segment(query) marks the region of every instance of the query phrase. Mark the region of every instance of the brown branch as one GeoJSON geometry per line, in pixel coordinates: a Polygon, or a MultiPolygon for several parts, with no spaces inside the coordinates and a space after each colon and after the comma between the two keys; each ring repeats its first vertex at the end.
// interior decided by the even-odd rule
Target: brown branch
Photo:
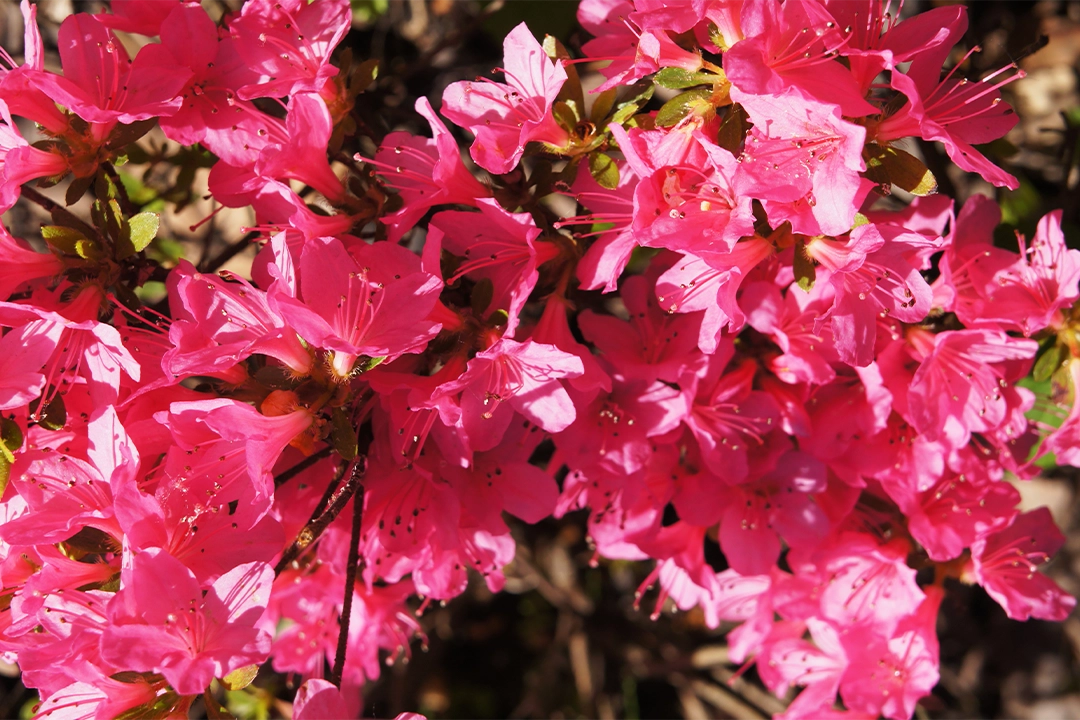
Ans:
{"type": "Polygon", "coordinates": [[[274,480],[275,488],[281,487],[285,483],[302,472],[308,469],[321,460],[329,456],[332,451],[331,447],[327,446],[276,476],[274,480]]]}
{"type": "Polygon", "coordinates": [[[360,565],[359,546],[362,522],[364,497],[364,488],[362,482],[353,494],[353,514],[342,612],[340,618],[339,634],[334,664],[328,680],[340,689],[346,654],[356,576],[360,565]]]}
{"type": "Polygon", "coordinates": [[[324,511],[320,512],[323,500],[315,509],[310,520],[298,534],[296,539],[285,551],[275,567],[275,576],[283,571],[320,537],[327,527],[333,522],[344,507],[362,485],[362,479],[366,469],[366,458],[359,454],[350,464],[349,480],[344,485],[329,495],[329,500],[324,511]]]}
{"type": "Polygon", "coordinates": [[[215,257],[205,262],[200,262],[199,271],[205,273],[211,273],[216,271],[231,259],[251,246],[254,241],[262,235],[261,231],[253,230],[245,235],[238,241],[225,249],[215,257]]]}

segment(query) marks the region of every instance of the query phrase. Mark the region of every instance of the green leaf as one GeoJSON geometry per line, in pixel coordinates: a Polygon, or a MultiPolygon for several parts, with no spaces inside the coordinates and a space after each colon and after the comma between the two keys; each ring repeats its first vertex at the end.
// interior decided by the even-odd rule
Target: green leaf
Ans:
{"type": "Polygon", "coordinates": [[[683,89],[712,83],[720,77],[708,73],[692,72],[676,67],[668,67],[660,70],[654,76],[654,83],[669,89],[683,89]]]}
{"type": "Polygon", "coordinates": [[[136,252],[140,252],[147,247],[156,236],[159,228],[159,215],[152,212],[142,212],[130,218],[128,222],[129,228],[129,239],[136,252]]]}
{"type": "Polygon", "coordinates": [[[0,418],[0,497],[2,497],[8,484],[11,465],[15,462],[14,451],[21,449],[23,442],[23,436],[21,428],[14,420],[7,418],[0,418]]]}
{"type": "Polygon", "coordinates": [[[576,126],[579,119],[575,110],[570,104],[562,101],[556,101],[552,107],[553,116],[560,126],[570,132],[572,132],[576,126]]]}
{"type": "Polygon", "coordinates": [[[124,233],[125,221],[122,210],[116,199],[109,199],[104,207],[105,213],[105,223],[104,227],[109,237],[116,241],[121,239],[124,233]]]}
{"type": "Polygon", "coordinates": [[[919,159],[904,151],[893,147],[885,147],[872,143],[868,143],[865,150],[867,169],[866,174],[868,178],[884,186],[894,185],[916,196],[924,196],[936,193],[938,187],[937,182],[933,175],[919,159]]]}
{"type": "Polygon", "coordinates": [[[259,665],[251,665],[245,667],[239,668],[226,675],[222,680],[223,686],[228,690],[240,690],[250,685],[257,675],[259,671],[259,665]]]}
{"type": "Polygon", "coordinates": [[[622,125],[641,109],[652,97],[655,90],[654,85],[648,85],[642,93],[631,99],[618,104],[617,109],[612,118],[610,123],[622,125]]]}
{"type": "Polygon", "coordinates": [[[793,268],[795,277],[797,284],[803,291],[808,292],[813,288],[816,280],[816,267],[814,262],[807,254],[804,241],[799,240],[794,249],[794,255],[793,268]]]}
{"type": "Polygon", "coordinates": [[[337,453],[346,460],[352,460],[358,454],[358,445],[357,432],[346,413],[339,407],[333,409],[331,431],[330,435],[331,443],[337,453]]]}
{"type": "MultiPolygon", "coordinates": [[[[559,92],[557,99],[567,102],[583,113],[585,105],[583,88],[575,65],[571,64],[563,64],[562,66],[567,78],[559,92]]],[[[551,35],[545,35],[542,46],[548,56],[558,64],[562,61],[570,59],[570,54],[558,39],[551,35]]]]}
{"type": "Polygon", "coordinates": [[[618,90],[617,88],[610,88],[597,96],[593,104],[590,115],[590,119],[595,123],[599,123],[606,118],[614,106],[618,90]]]}
{"type": "Polygon", "coordinates": [[[655,119],[656,125],[662,127],[670,127],[675,125],[689,114],[695,107],[707,104],[712,94],[712,88],[697,88],[680,94],[663,105],[658,112],[655,119]]]}
{"type": "Polygon", "coordinates": [[[73,255],[77,254],[77,244],[80,240],[85,242],[87,239],[83,233],[75,229],[62,226],[50,225],[41,227],[42,238],[52,247],[61,252],[69,255],[73,255]]]}
{"type": "Polygon", "coordinates": [[[37,423],[49,430],[61,430],[66,424],[66,408],[61,394],[56,394],[47,407],[42,412],[38,412],[39,408],[40,399],[30,404],[31,417],[35,418],[37,423]]]}
{"type": "Polygon", "coordinates": [[[728,111],[727,115],[721,124],[717,139],[718,145],[735,155],[739,154],[744,144],[747,132],[751,127],[748,114],[740,104],[733,104],[728,111]]]}
{"type": "Polygon", "coordinates": [[[1055,371],[1059,369],[1066,360],[1068,356],[1068,349],[1064,346],[1056,343],[1056,340],[1052,340],[1053,344],[1048,347],[1041,353],[1034,366],[1032,372],[1033,379],[1040,382],[1050,380],[1055,371]]]}
{"type": "Polygon", "coordinates": [[[123,149],[126,146],[137,141],[157,124],[157,119],[149,119],[126,125],[117,125],[112,131],[109,136],[106,144],[106,148],[114,151],[123,149]]]}
{"type": "Polygon", "coordinates": [[[79,257],[93,261],[101,260],[104,256],[100,248],[94,240],[77,240],[75,246],[75,252],[79,257]]]}
{"type": "Polygon", "coordinates": [[[361,362],[359,366],[359,371],[361,374],[369,371],[386,361],[388,356],[377,356],[375,357],[368,357],[361,362]]]}
{"type": "Polygon", "coordinates": [[[617,187],[619,182],[619,171],[615,162],[606,154],[599,152],[595,152],[589,155],[589,165],[590,171],[593,177],[599,185],[607,189],[613,189],[617,187]]]}
{"type": "Polygon", "coordinates": [[[74,178],[68,186],[65,195],[65,205],[70,206],[79,201],[94,182],[94,175],[88,177],[78,178],[74,178]]]}

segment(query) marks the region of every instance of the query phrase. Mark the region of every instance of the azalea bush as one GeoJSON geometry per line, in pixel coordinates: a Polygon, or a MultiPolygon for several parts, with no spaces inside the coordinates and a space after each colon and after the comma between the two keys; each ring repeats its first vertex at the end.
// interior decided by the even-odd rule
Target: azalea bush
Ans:
{"type": "Polygon", "coordinates": [[[36,244],[0,231],[0,488],[0,649],[41,697],[37,718],[185,718],[196,702],[211,717],[226,717],[221,691],[245,689],[263,671],[294,679],[277,701],[299,719],[359,716],[364,684],[426,643],[423,614],[479,583],[499,593],[517,544],[509,526],[582,513],[595,561],[634,560],[649,567],[635,600],[656,617],[665,606],[700,613],[709,628],[726,628],[729,658],[789,702],[784,718],[910,716],[939,681],[938,612],[956,583],[980,585],[1013,619],[1065,620],[1076,601],[1040,570],[1065,542],[1046,508],[1020,512],[1016,485],[1051,464],[1080,466],[1079,251],[1066,247],[1060,209],[1041,218],[1033,235],[995,244],[1001,209],[983,194],[959,204],[939,189],[912,139],[937,143],[957,167],[1007,189],[1018,181],[984,153],[1017,122],[1000,88],[1024,74],[1014,65],[969,77],[966,9],[946,6],[900,19],[879,2],[582,0],[576,18],[592,38],[574,50],[521,24],[505,35],[501,68],[415,103],[431,134],[374,131],[357,111],[384,69],[340,46],[354,17],[347,0],[253,0],[226,14],[191,2],[114,0],[108,13],[70,15],[58,28],[61,74],[46,69],[35,7],[22,0],[26,49],[0,73],[0,210],[30,202],[52,215],[36,244]],[[249,233],[216,255],[170,239],[160,224],[162,208],[191,204],[199,176],[217,207],[251,209],[249,233]],[[220,268],[248,248],[257,251],[246,276],[220,268]],[[586,91],[578,71],[598,68],[603,82],[586,91]],[[144,184],[156,172],[171,178],[159,192],[144,184]]]}

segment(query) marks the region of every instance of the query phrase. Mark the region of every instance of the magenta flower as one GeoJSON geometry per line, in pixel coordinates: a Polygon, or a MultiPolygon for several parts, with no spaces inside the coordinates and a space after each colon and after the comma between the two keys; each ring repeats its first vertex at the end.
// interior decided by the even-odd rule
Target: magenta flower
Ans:
{"type": "Polygon", "coordinates": [[[999,88],[1026,75],[1022,69],[998,82],[991,82],[1003,73],[1015,68],[1015,64],[1006,66],[975,83],[952,77],[961,64],[955,65],[944,78],[940,77],[942,67],[954,45],[965,33],[968,25],[966,15],[960,15],[959,20],[948,28],[948,39],[916,53],[907,73],[892,72],[891,85],[906,96],[908,101],[899,111],[886,117],[871,133],[878,141],[888,142],[905,137],[914,136],[943,143],[950,158],[963,170],[978,173],[991,184],[1015,190],[1019,185],[1017,179],[1000,169],[972,146],[1002,138],[1017,122],[1017,116],[1010,106],[1001,100],[999,88]]]}
{"type": "MultiPolygon", "coordinates": [[[[474,451],[489,450],[499,443],[513,417],[512,409],[548,432],[559,433],[575,421],[575,406],[560,380],[582,375],[584,371],[581,359],[552,346],[528,340],[521,343],[503,337],[486,350],[479,353],[469,362],[467,370],[458,378],[439,386],[432,398],[460,396],[458,403],[461,427],[474,451]]],[[[444,422],[454,425],[457,418],[446,417],[450,413],[444,413],[444,422]]]]}
{"type": "Polygon", "coordinates": [[[200,274],[185,260],[169,277],[173,319],[168,336],[174,347],[165,353],[161,363],[165,372],[178,377],[227,371],[237,363],[256,353],[276,358],[293,371],[302,375],[312,368],[312,356],[282,317],[268,305],[266,293],[239,279],[234,283],[227,283],[217,276],[200,274]]]}
{"type": "Polygon", "coordinates": [[[753,381],[756,370],[755,364],[749,361],[741,361],[729,366],[734,356],[734,346],[729,341],[720,345],[716,353],[710,357],[706,372],[702,376],[689,378],[684,391],[690,407],[686,422],[698,442],[704,463],[715,474],[729,484],[737,484],[746,480],[749,470],[749,453],[762,453],[768,434],[778,426],[779,412],[775,401],[769,394],[753,389],[753,381]]]}
{"type": "Polygon", "coordinates": [[[873,716],[881,715],[892,720],[906,720],[912,717],[918,700],[930,693],[939,680],[939,650],[936,628],[937,615],[944,593],[940,587],[928,585],[925,599],[901,620],[894,632],[882,633],[883,628],[876,628],[876,633],[855,631],[842,636],[843,646],[850,663],[841,683],[841,694],[844,702],[851,710],[873,716]]]}
{"type": "Polygon", "coordinates": [[[99,123],[129,123],[175,112],[181,105],[180,91],[192,75],[187,68],[177,66],[168,52],[160,45],[151,43],[143,47],[133,62],[115,35],[94,16],[82,12],[65,18],[57,37],[64,76],[42,73],[34,77],[34,84],[49,96],[88,122],[99,123]]]}
{"type": "Polygon", "coordinates": [[[861,155],[866,135],[865,128],[843,121],[838,107],[816,101],[794,86],[774,95],[756,95],[732,89],[732,98],[746,109],[754,126],[747,140],[734,185],[737,193],[763,199],[773,226],[789,220],[795,232],[810,235],[841,235],[851,229],[856,211],[870,184],[858,175],[866,168],[861,155]]]}
{"type": "Polygon", "coordinates": [[[1062,621],[1071,613],[1076,604],[1076,599],[1066,593],[1052,580],[1040,572],[1038,568],[1060,549],[1066,538],[1057,528],[1047,508],[1042,507],[1020,515],[1007,527],[980,537],[971,546],[972,558],[971,575],[1003,607],[1010,618],[1023,621],[1033,617],[1040,619],[1062,621]]]}
{"type": "MultiPolygon", "coordinates": [[[[233,165],[253,165],[261,151],[267,144],[288,142],[284,123],[260,111],[251,102],[238,98],[236,88],[256,82],[258,75],[237,54],[234,40],[230,36],[219,37],[217,26],[199,5],[176,3],[161,27],[161,44],[172,56],[178,66],[187,67],[191,72],[191,77],[181,94],[183,102],[175,114],[160,119],[159,124],[167,137],[186,146],[201,142],[223,161],[233,165]]],[[[160,8],[171,3],[150,3],[160,8]]]]}
{"type": "Polygon", "coordinates": [[[587,311],[580,314],[579,322],[583,335],[599,349],[619,374],[629,380],[641,380],[652,382],[658,379],[675,383],[692,366],[700,365],[703,359],[697,345],[702,313],[672,315],[661,310],[651,286],[656,271],[645,276],[637,275],[629,278],[623,283],[621,295],[630,315],[629,323],[608,315],[602,315],[587,311]]]}
{"type": "Polygon", "coordinates": [[[295,331],[312,345],[332,351],[332,368],[339,377],[348,378],[360,356],[395,358],[403,354],[421,352],[428,341],[438,333],[440,325],[428,319],[443,285],[439,279],[421,270],[419,257],[393,243],[355,244],[350,253],[337,239],[327,238],[306,244],[299,266],[302,302],[277,300],[282,315],[295,331]]]}
{"type": "Polygon", "coordinates": [[[843,116],[854,117],[876,113],[877,109],[864,99],[864,90],[857,83],[850,70],[835,59],[838,51],[843,49],[848,41],[833,17],[823,5],[813,0],[787,0],[782,5],[774,0],[754,0],[743,5],[741,24],[745,36],[723,54],[723,68],[729,80],[742,92],[755,95],[780,95],[788,88],[795,87],[820,102],[838,106],[843,116]]]}
{"type": "Polygon", "coordinates": [[[165,552],[151,549],[135,555],[122,573],[120,590],[108,605],[110,623],[102,638],[102,652],[106,659],[117,666],[139,671],[161,673],[179,694],[201,694],[215,677],[223,677],[233,670],[265,661],[270,649],[270,636],[256,627],[269,601],[273,572],[266,563],[248,563],[237,567],[214,582],[205,593],[189,570],[165,552]]]}
{"type": "Polygon", "coordinates": [[[167,33],[170,28],[166,22],[170,14],[178,7],[198,5],[195,0],[158,0],[148,3],[141,0],[114,0],[109,4],[109,13],[100,13],[95,16],[106,27],[131,33],[136,33],[147,36],[156,36],[164,29],[167,33]]]}
{"type": "Polygon", "coordinates": [[[427,252],[436,252],[439,247],[463,259],[454,276],[445,281],[450,285],[463,275],[475,280],[489,279],[493,286],[492,298],[484,313],[488,315],[502,308],[508,315],[506,334],[512,335],[523,307],[539,278],[538,267],[558,255],[559,249],[556,243],[538,240],[542,232],[528,213],[509,213],[502,209],[495,200],[485,198],[476,201],[481,213],[446,211],[439,213],[432,219],[429,232],[427,252]]]}
{"type": "Polygon", "coordinates": [[[536,141],[562,147],[570,140],[567,132],[556,123],[550,109],[568,75],[561,64],[550,59],[523,22],[512,30],[504,41],[505,84],[484,79],[452,83],[444,92],[442,114],[454,123],[471,131],[476,137],[471,149],[472,158],[478,165],[495,174],[505,174],[515,167],[523,155],[526,143],[536,141]]]}
{"type": "MultiPolygon", "coordinates": [[[[467,169],[461,159],[456,141],[445,125],[435,113],[428,100],[422,97],[416,100],[415,109],[429,122],[434,138],[429,139],[402,132],[389,133],[380,146],[373,164],[379,167],[387,185],[399,192],[404,207],[381,220],[389,227],[388,238],[396,242],[433,206],[445,204],[476,205],[476,199],[491,196],[491,191],[477,180],[467,169]]],[[[372,162],[357,154],[356,160],[372,162]]]]}
{"type": "MultiPolygon", "coordinates": [[[[918,329],[909,336],[925,356],[912,381],[908,396],[909,411],[917,429],[931,439],[944,438],[956,449],[968,443],[971,434],[991,431],[1011,422],[1013,412],[1024,412],[1012,403],[1006,389],[1012,387],[1006,379],[1014,376],[1008,364],[1031,359],[1037,351],[1037,344],[1032,340],[1012,338],[999,331],[970,329],[929,335],[918,329]]],[[[1020,423],[1026,425],[1021,416],[1020,423]]]]}
{"type": "Polygon", "coordinates": [[[236,44],[236,49],[247,65],[258,74],[258,78],[238,90],[242,98],[277,97],[311,92],[321,93],[326,83],[339,72],[330,61],[330,56],[348,29],[351,19],[350,4],[345,0],[328,0],[312,3],[301,0],[258,0],[245,4],[239,16],[228,25],[236,44]]]}

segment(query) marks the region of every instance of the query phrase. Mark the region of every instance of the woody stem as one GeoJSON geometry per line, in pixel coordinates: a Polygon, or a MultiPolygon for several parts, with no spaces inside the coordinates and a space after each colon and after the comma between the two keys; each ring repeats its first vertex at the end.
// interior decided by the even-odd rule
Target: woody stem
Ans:
{"type": "Polygon", "coordinates": [[[355,492],[353,499],[353,512],[351,533],[342,611],[340,618],[340,625],[334,665],[328,679],[331,683],[340,688],[346,655],[349,629],[356,577],[360,565],[359,546],[363,512],[364,488],[362,483],[355,492]]]}

